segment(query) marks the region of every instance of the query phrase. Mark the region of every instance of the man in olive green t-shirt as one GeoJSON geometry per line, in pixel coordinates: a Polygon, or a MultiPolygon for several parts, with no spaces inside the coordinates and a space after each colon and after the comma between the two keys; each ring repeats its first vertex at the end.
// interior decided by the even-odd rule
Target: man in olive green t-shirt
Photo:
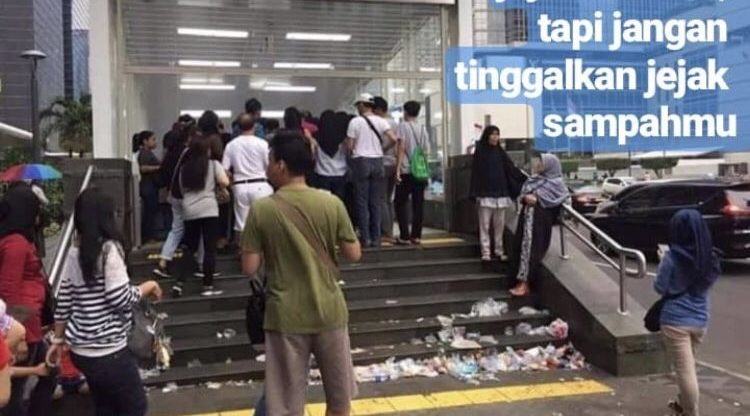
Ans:
{"type": "MultiPolygon", "coordinates": [[[[284,215],[279,203],[272,198],[264,198],[256,202],[248,216],[242,237],[243,271],[250,275],[255,274],[264,258],[267,272],[267,297],[264,323],[266,360],[265,391],[267,412],[271,415],[303,415],[309,356],[313,353],[320,369],[326,393],[327,415],[349,415],[351,398],[356,392],[347,328],[348,313],[344,297],[338,282],[338,274],[323,262],[315,249],[294,222],[284,215]]],[[[358,261],[361,256],[361,249],[343,203],[330,193],[310,188],[305,184],[305,175],[314,168],[314,158],[311,150],[300,133],[292,131],[282,131],[277,134],[270,144],[270,161],[267,173],[268,179],[278,189],[277,196],[301,214],[332,259],[336,259],[336,245],[340,247],[342,254],[351,261],[358,261]]]]}

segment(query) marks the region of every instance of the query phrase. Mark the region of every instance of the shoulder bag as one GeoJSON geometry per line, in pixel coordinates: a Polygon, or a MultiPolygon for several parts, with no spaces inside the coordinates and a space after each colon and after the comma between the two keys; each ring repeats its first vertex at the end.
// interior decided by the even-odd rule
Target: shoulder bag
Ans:
{"type": "Polygon", "coordinates": [[[689,286],[687,289],[676,294],[668,295],[664,295],[649,308],[644,318],[644,325],[647,330],[651,332],[658,332],[661,328],[661,317],[663,308],[667,301],[677,299],[688,293],[692,289],[689,286]]]}

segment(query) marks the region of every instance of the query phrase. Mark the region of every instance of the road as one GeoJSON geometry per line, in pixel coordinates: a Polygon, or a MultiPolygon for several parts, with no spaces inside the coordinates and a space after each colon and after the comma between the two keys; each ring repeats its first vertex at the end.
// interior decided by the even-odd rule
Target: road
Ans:
{"type": "MultiPolygon", "coordinates": [[[[707,335],[698,352],[698,358],[704,365],[738,375],[750,383],[750,260],[724,262],[722,266],[722,275],[711,292],[711,319],[707,335]]],[[[642,305],[647,308],[657,300],[658,296],[653,289],[653,283],[657,266],[656,262],[650,261],[648,265],[648,276],[642,280],[627,279],[627,292],[642,305]]],[[[572,239],[577,248],[583,252],[614,280],[619,281],[618,273],[589,248],[576,239],[572,239]]]]}

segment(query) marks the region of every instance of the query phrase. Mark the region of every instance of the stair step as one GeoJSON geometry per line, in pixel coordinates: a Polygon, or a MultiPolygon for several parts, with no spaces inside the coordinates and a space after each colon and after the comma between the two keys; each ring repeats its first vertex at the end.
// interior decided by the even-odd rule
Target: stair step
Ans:
{"type": "MultiPolygon", "coordinates": [[[[383,298],[348,301],[349,317],[350,324],[373,321],[380,321],[414,319],[448,313],[468,313],[475,302],[490,297],[508,302],[511,310],[516,310],[522,306],[531,305],[533,298],[514,298],[506,291],[497,289],[471,292],[450,293],[394,298],[395,303],[383,298]]],[[[170,302],[184,301],[181,308],[175,308],[179,313],[167,310],[169,316],[165,323],[167,334],[176,340],[188,337],[201,337],[212,336],[217,332],[229,328],[239,332],[244,332],[245,322],[245,306],[248,293],[238,293],[207,298],[214,303],[202,303],[185,299],[178,299],[170,302]],[[203,309],[209,305],[218,308],[213,310],[203,309]],[[235,306],[229,309],[228,305],[235,306]]],[[[159,311],[165,311],[166,304],[159,304],[159,311]]]]}
{"type": "MultiPolygon", "coordinates": [[[[168,383],[175,383],[179,385],[193,384],[209,381],[246,380],[250,379],[259,380],[263,378],[264,364],[253,359],[207,364],[191,368],[185,367],[174,367],[158,376],[144,380],[145,385],[151,387],[163,386],[168,383]]],[[[424,344],[418,345],[406,344],[377,346],[369,348],[363,352],[351,355],[355,366],[366,365],[382,362],[392,357],[398,360],[405,358],[427,358],[441,354],[462,353],[468,353],[472,350],[458,350],[443,344],[424,344]]],[[[538,336],[516,335],[512,336],[494,335],[499,344],[482,344],[482,349],[525,348],[552,343],[556,345],[563,345],[566,341],[547,336],[538,336]]]]}
{"type": "MultiPolygon", "coordinates": [[[[485,263],[473,258],[445,258],[437,260],[408,260],[395,262],[373,263],[363,263],[342,265],[340,269],[343,279],[347,281],[357,279],[381,279],[454,274],[472,274],[494,272],[500,272],[506,267],[500,263],[485,263]]],[[[247,275],[238,272],[225,273],[215,278],[215,283],[235,279],[247,279],[247,275]]],[[[137,282],[153,279],[152,266],[146,274],[132,274],[133,280],[137,282]]],[[[196,289],[202,283],[199,278],[190,276],[185,285],[195,285],[196,289]]],[[[160,279],[160,284],[166,288],[174,284],[176,280],[174,277],[169,279],[160,279]]]]}
{"type": "MultiPolygon", "coordinates": [[[[347,300],[353,300],[421,295],[425,292],[425,288],[430,287],[431,292],[442,293],[452,293],[464,291],[490,290],[507,287],[507,277],[496,273],[480,273],[478,274],[465,274],[438,276],[423,276],[402,278],[370,279],[353,279],[345,278],[342,289],[347,300]]],[[[247,292],[249,285],[249,279],[245,276],[220,276],[215,279],[215,288],[226,293],[247,292]]],[[[185,284],[184,289],[187,294],[199,292],[201,287],[200,279],[193,279],[185,284]]],[[[163,289],[167,290],[172,286],[169,282],[161,281],[163,289]]],[[[195,295],[187,295],[182,299],[206,299],[195,295]]]]}
{"type": "MultiPolygon", "coordinates": [[[[352,348],[368,347],[376,345],[392,345],[410,342],[414,338],[422,339],[431,334],[435,334],[443,328],[440,322],[434,317],[398,321],[366,322],[350,325],[349,330],[352,348]]],[[[187,338],[173,341],[172,346],[175,353],[172,362],[174,366],[180,366],[197,359],[203,363],[225,362],[229,358],[234,361],[251,358],[255,355],[253,347],[242,330],[238,335],[230,339],[220,339],[212,335],[201,338],[187,338]]],[[[476,332],[482,334],[503,333],[505,328],[509,326],[515,327],[519,322],[527,322],[534,326],[548,324],[551,319],[550,314],[544,313],[531,316],[526,316],[514,311],[498,317],[457,318],[454,322],[455,327],[465,327],[467,333],[476,332]]]]}
{"type": "MultiPolygon", "coordinates": [[[[479,257],[479,247],[476,241],[465,241],[436,244],[429,243],[430,240],[425,240],[425,244],[419,247],[411,246],[398,246],[379,249],[364,249],[361,263],[376,263],[413,260],[441,259],[455,257],[479,257]]],[[[157,261],[152,255],[159,254],[155,252],[146,253],[139,251],[131,255],[129,264],[134,275],[150,275],[157,261]],[[151,256],[147,259],[147,254],[151,256]]],[[[217,270],[234,273],[240,271],[240,265],[236,254],[219,254],[217,258],[217,270]]],[[[341,259],[342,264],[349,264],[347,260],[341,259]]]]}

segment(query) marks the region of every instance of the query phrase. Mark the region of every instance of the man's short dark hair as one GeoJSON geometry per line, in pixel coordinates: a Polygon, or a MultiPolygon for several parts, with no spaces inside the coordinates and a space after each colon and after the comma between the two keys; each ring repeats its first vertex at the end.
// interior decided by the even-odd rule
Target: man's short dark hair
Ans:
{"type": "Polygon", "coordinates": [[[315,160],[311,149],[305,140],[301,132],[294,130],[288,130],[284,129],[279,131],[271,141],[269,146],[275,161],[284,160],[290,173],[295,176],[304,176],[312,172],[315,166],[315,160]]]}
{"type": "Polygon", "coordinates": [[[254,127],[255,121],[254,117],[251,114],[245,113],[239,116],[238,120],[238,124],[241,131],[248,131],[252,129],[254,127]]]}
{"type": "Polygon", "coordinates": [[[374,108],[379,110],[383,112],[387,112],[388,110],[388,102],[383,97],[377,96],[373,98],[374,104],[374,108]]]}
{"type": "Polygon", "coordinates": [[[279,121],[276,119],[265,119],[264,122],[264,126],[267,131],[273,131],[279,129],[280,125],[279,121]]]}
{"type": "Polygon", "coordinates": [[[246,113],[255,114],[261,111],[262,110],[262,106],[260,102],[260,101],[255,98],[251,98],[245,102],[245,111],[246,113]]]}
{"type": "Polygon", "coordinates": [[[414,101],[407,101],[403,106],[404,111],[408,117],[418,117],[421,109],[421,105],[418,102],[414,101]]]}

